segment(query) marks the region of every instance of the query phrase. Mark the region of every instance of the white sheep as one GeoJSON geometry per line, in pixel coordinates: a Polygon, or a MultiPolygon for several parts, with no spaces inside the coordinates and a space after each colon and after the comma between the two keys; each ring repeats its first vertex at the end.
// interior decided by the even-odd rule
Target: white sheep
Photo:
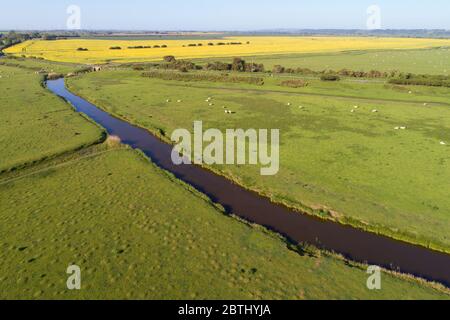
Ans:
{"type": "Polygon", "coordinates": [[[400,129],[402,130],[406,130],[408,128],[404,126],[401,126],[400,129]]]}
{"type": "Polygon", "coordinates": [[[177,103],[181,103],[183,101],[181,100],[177,100],[177,103]]]}
{"type": "Polygon", "coordinates": [[[378,110],[374,109],[373,111],[372,109],[372,113],[378,113],[378,110]]]}
{"type": "Polygon", "coordinates": [[[446,145],[446,142],[442,141],[441,140],[440,145],[446,145]]]}

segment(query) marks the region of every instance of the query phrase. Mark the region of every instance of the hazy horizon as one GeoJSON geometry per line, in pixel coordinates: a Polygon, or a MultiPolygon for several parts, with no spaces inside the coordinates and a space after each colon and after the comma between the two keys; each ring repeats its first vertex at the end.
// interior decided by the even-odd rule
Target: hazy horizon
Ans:
{"type": "Polygon", "coordinates": [[[38,2],[29,0],[19,0],[2,4],[2,11],[6,12],[0,22],[0,30],[65,30],[69,14],[66,9],[75,4],[81,11],[81,29],[96,31],[203,31],[226,31],[237,32],[282,29],[304,29],[317,30],[322,29],[362,30],[367,28],[368,8],[376,4],[380,10],[380,29],[389,30],[413,30],[417,29],[438,30],[450,30],[450,23],[448,16],[450,9],[450,1],[436,0],[431,3],[415,0],[408,1],[404,0],[393,1],[383,0],[374,1],[368,0],[350,0],[338,2],[327,0],[319,0],[314,2],[299,0],[281,0],[277,1],[259,0],[248,0],[244,2],[235,0],[221,1],[192,0],[188,2],[177,0],[169,0],[164,3],[140,0],[114,1],[99,0],[95,1],[79,0],[42,0],[38,2]]]}

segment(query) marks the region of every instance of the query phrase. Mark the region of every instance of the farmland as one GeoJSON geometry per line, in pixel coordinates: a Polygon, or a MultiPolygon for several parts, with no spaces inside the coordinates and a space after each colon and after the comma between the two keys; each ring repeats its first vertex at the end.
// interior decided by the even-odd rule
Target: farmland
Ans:
{"type": "Polygon", "coordinates": [[[389,38],[328,37],[226,37],[222,39],[186,40],[165,40],[167,39],[142,41],[76,39],[51,41],[37,40],[30,40],[9,48],[4,52],[19,56],[36,57],[54,61],[94,64],[110,62],[133,62],[162,60],[165,55],[174,55],[181,59],[244,56],[264,56],[276,54],[325,53],[360,50],[419,49],[449,46],[450,40],[444,39],[389,38]],[[110,50],[119,46],[120,50],[110,50]]]}
{"type": "Polygon", "coordinates": [[[283,240],[261,228],[250,226],[226,215],[200,194],[159,169],[136,152],[114,144],[103,144],[39,164],[34,167],[0,176],[0,248],[0,299],[272,299],[448,299],[448,295],[418,282],[383,273],[383,291],[369,291],[365,286],[367,276],[365,269],[326,254],[304,255],[288,250],[283,240]],[[83,269],[83,291],[70,291],[66,289],[66,267],[75,262],[83,269]]]}
{"type": "Polygon", "coordinates": [[[43,73],[67,74],[94,64],[107,64],[98,72],[72,74],[65,79],[69,89],[113,115],[144,128],[169,142],[172,131],[181,128],[192,129],[193,121],[202,120],[204,128],[281,129],[280,170],[276,176],[260,176],[260,166],[236,165],[212,165],[208,168],[244,187],[301,212],[449,253],[450,202],[446,186],[450,178],[450,104],[447,87],[394,85],[385,78],[343,78],[335,82],[321,81],[317,75],[267,72],[277,65],[293,68],[398,71],[440,75],[449,75],[450,40],[405,38],[285,37],[204,37],[173,40],[169,38],[132,40],[121,36],[116,39],[31,40],[7,49],[8,57],[0,58],[0,145],[2,150],[0,168],[0,298],[77,299],[449,299],[448,289],[406,276],[383,272],[383,290],[371,291],[366,288],[367,266],[348,261],[339,256],[301,243],[295,252],[287,240],[261,226],[249,224],[232,215],[201,193],[158,167],[140,152],[132,150],[111,137],[106,140],[103,129],[42,87],[43,73]],[[265,73],[222,71],[164,70],[150,62],[160,61],[166,54],[203,64],[217,60],[229,62],[237,55],[266,66],[265,73]],[[81,264],[83,272],[83,291],[66,290],[66,267],[71,264],[81,264]]]}
{"type": "Polygon", "coordinates": [[[355,83],[349,80],[331,84],[312,80],[307,87],[298,89],[280,87],[278,77],[267,77],[265,86],[217,83],[193,83],[145,78],[137,71],[106,71],[69,80],[70,88],[110,112],[153,131],[166,133],[166,139],[175,128],[191,128],[194,120],[202,120],[205,128],[277,128],[281,130],[280,173],[273,177],[260,177],[257,168],[250,166],[217,166],[213,169],[247,187],[267,195],[274,200],[326,218],[331,218],[377,232],[448,251],[450,243],[448,232],[450,204],[445,189],[435,187],[445,185],[450,175],[448,168],[448,147],[439,143],[450,139],[447,92],[442,88],[414,87],[414,91],[405,88],[391,87],[378,83],[355,83]],[[234,111],[233,115],[225,117],[223,107],[234,111]],[[206,97],[214,97],[213,107],[205,102],[206,97]],[[410,172],[417,172],[421,178],[411,179],[410,172]],[[394,130],[403,126],[407,130],[394,130]]]}
{"type": "Polygon", "coordinates": [[[41,77],[30,70],[0,66],[0,110],[1,114],[0,141],[2,152],[0,159],[0,171],[9,170],[16,167],[83,147],[97,142],[102,139],[102,130],[92,123],[76,114],[71,107],[44,89],[40,84],[41,77]]]}

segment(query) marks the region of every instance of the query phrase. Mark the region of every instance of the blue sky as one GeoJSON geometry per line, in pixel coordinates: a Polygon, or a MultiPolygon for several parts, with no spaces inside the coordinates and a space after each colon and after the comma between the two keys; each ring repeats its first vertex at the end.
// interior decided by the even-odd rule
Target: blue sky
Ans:
{"type": "Polygon", "coordinates": [[[381,28],[403,29],[420,28],[430,28],[450,29],[450,1],[446,0],[368,0],[261,0],[136,0],[13,0],[0,4],[0,30],[19,29],[65,29],[68,16],[65,9],[73,3],[81,8],[81,25],[83,29],[169,30],[253,30],[283,28],[339,28],[366,29],[367,8],[374,3],[381,7],[381,28]]]}

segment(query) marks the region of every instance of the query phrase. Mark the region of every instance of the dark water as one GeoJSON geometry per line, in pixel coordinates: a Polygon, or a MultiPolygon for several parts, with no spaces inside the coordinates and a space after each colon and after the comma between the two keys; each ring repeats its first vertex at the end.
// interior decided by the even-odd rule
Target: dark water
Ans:
{"type": "Polygon", "coordinates": [[[329,221],[325,221],[309,216],[300,214],[282,206],[274,204],[267,199],[236,185],[230,181],[209,171],[193,165],[185,165],[177,166],[172,163],[171,158],[172,147],[154,136],[146,130],[136,127],[105,112],[83,99],[70,93],[65,87],[64,78],[53,81],[48,81],[47,86],[52,92],[71,102],[78,111],[84,113],[106,129],[110,135],[115,135],[121,138],[122,142],[142,151],[148,156],[160,167],[171,172],[180,179],[188,183],[206,195],[215,202],[222,205],[228,213],[232,213],[246,220],[266,227],[281,234],[294,243],[307,242],[322,248],[340,253],[350,260],[376,265],[410,274],[441,283],[450,287],[450,255],[438,252],[357,229],[329,221]]]}

